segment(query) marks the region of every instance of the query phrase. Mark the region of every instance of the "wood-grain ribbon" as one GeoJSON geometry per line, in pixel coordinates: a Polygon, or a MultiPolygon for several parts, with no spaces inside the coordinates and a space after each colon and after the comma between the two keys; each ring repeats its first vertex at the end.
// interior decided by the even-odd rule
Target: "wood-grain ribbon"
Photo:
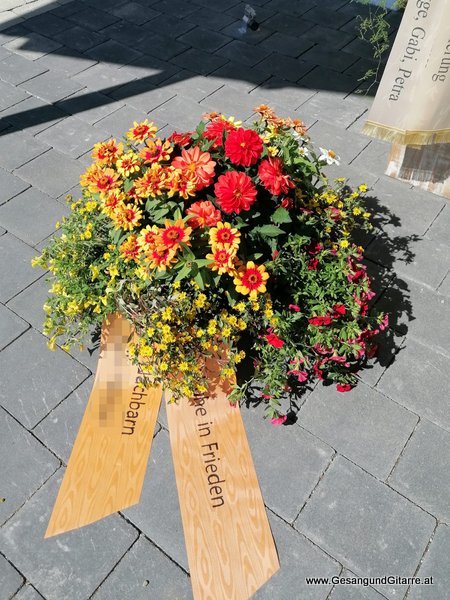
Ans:
{"type": "Polygon", "coordinates": [[[226,391],[217,381],[217,363],[209,363],[212,384],[207,396],[199,396],[192,402],[167,403],[167,415],[176,480],[192,584],[195,600],[246,600],[279,569],[279,562],[256,474],[239,407],[230,406],[226,391]]]}
{"type": "Polygon", "coordinates": [[[162,395],[161,387],[144,388],[138,367],[132,365],[126,353],[127,342],[133,334],[131,324],[118,314],[113,314],[103,323],[100,355],[95,381],[45,535],[45,538],[83,526],[137,503],[140,497],[162,395]]]}

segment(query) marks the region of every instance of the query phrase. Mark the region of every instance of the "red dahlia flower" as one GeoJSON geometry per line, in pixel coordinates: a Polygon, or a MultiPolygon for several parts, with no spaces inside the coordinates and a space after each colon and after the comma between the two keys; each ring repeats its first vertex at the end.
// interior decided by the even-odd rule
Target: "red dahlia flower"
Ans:
{"type": "Polygon", "coordinates": [[[188,221],[189,226],[193,228],[206,227],[204,226],[214,227],[221,218],[221,214],[219,210],[215,208],[213,204],[209,201],[200,201],[193,203],[186,211],[186,215],[193,215],[188,221]]]}
{"type": "Polygon", "coordinates": [[[222,210],[227,213],[234,213],[238,214],[243,210],[249,210],[256,200],[257,191],[252,182],[251,178],[244,173],[235,171],[229,171],[219,177],[214,189],[218,203],[222,210]]]}
{"type": "Polygon", "coordinates": [[[236,129],[234,125],[228,121],[219,118],[212,121],[208,124],[203,134],[208,140],[213,141],[212,149],[216,149],[222,145],[223,137],[224,132],[230,132],[236,129]]]}
{"type": "Polygon", "coordinates": [[[295,185],[284,172],[282,168],[282,159],[270,157],[267,159],[262,161],[259,167],[258,172],[261,181],[268,191],[273,195],[286,194],[288,193],[289,189],[295,187],[295,185]]]}
{"type": "Polygon", "coordinates": [[[263,148],[263,144],[259,135],[254,131],[249,129],[239,128],[230,132],[225,143],[225,154],[235,165],[248,166],[255,164],[261,156],[263,148]]]}

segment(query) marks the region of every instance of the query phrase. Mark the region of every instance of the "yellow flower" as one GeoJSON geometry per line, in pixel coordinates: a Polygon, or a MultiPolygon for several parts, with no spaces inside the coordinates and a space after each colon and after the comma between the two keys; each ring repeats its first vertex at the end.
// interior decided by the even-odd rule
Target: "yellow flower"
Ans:
{"type": "Polygon", "coordinates": [[[194,305],[198,308],[203,308],[205,305],[207,299],[206,295],[201,293],[201,294],[198,295],[194,302],[194,305]]]}
{"type": "Polygon", "coordinates": [[[159,370],[162,372],[164,372],[168,370],[168,364],[165,362],[161,362],[159,366],[159,370]]]}
{"type": "Polygon", "coordinates": [[[367,188],[368,189],[366,184],[361,184],[360,186],[359,184],[358,190],[363,193],[367,192],[367,188]]]}
{"type": "Polygon", "coordinates": [[[271,156],[275,156],[278,154],[279,150],[276,146],[267,146],[267,149],[269,153],[271,156]]]}
{"type": "Polygon", "coordinates": [[[114,280],[119,274],[118,268],[117,265],[111,265],[109,268],[109,274],[112,280],[114,280]]]}
{"type": "Polygon", "coordinates": [[[349,245],[349,241],[346,239],[344,239],[340,241],[339,244],[341,248],[347,248],[349,245]]]}
{"type": "Polygon", "coordinates": [[[96,280],[98,276],[100,271],[98,267],[94,265],[91,265],[90,268],[92,274],[91,281],[95,281],[95,278],[96,280]]]}
{"type": "Polygon", "coordinates": [[[225,326],[222,330],[222,335],[225,337],[229,337],[231,333],[231,327],[227,326],[225,326]]]}
{"type": "Polygon", "coordinates": [[[148,328],[147,327],[146,333],[149,338],[153,337],[154,333],[155,333],[155,329],[152,327],[148,328]]]}
{"type": "Polygon", "coordinates": [[[238,302],[234,307],[234,309],[241,313],[245,311],[245,303],[243,302],[238,302]]]}
{"type": "Polygon", "coordinates": [[[189,370],[189,365],[186,361],[182,361],[184,362],[179,363],[178,368],[179,366],[180,371],[184,372],[189,370]]]}
{"type": "Polygon", "coordinates": [[[139,356],[146,358],[152,356],[154,352],[152,347],[147,345],[146,345],[139,347],[139,356]]]}
{"type": "Polygon", "coordinates": [[[360,208],[358,207],[354,207],[352,211],[355,216],[357,216],[361,214],[362,212],[360,208]]]}
{"type": "Polygon", "coordinates": [[[366,219],[370,217],[372,215],[368,212],[364,212],[363,215],[364,218],[366,219]]]}

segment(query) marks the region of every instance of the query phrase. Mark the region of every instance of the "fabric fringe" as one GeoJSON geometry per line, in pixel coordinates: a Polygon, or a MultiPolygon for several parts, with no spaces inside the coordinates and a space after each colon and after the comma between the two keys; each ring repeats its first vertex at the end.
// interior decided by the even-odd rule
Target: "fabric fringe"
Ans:
{"type": "Polygon", "coordinates": [[[450,143],[450,129],[414,131],[415,130],[404,130],[384,125],[371,121],[366,121],[362,131],[366,135],[386,141],[403,145],[423,146],[432,144],[443,143],[450,143]]]}

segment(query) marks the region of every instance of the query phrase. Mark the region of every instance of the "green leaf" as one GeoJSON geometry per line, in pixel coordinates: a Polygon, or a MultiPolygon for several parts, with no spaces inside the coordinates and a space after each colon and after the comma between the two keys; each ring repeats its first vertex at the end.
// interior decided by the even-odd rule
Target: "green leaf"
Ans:
{"type": "Polygon", "coordinates": [[[133,188],[134,184],[133,180],[129,178],[125,179],[123,187],[125,192],[126,193],[130,191],[133,188]]]}
{"type": "Polygon", "coordinates": [[[195,282],[197,283],[201,290],[204,290],[205,288],[203,277],[201,271],[198,271],[194,278],[195,282]]]}
{"type": "Polygon", "coordinates": [[[254,233],[256,233],[264,237],[276,237],[284,233],[284,231],[275,225],[269,224],[254,228],[254,233]]]}
{"type": "Polygon", "coordinates": [[[199,268],[200,268],[207,265],[211,264],[212,261],[209,259],[196,259],[195,263],[196,263],[199,268]]]}
{"type": "Polygon", "coordinates": [[[272,216],[272,221],[277,224],[289,223],[293,221],[292,220],[289,214],[288,210],[282,207],[278,207],[275,211],[272,216]]]}
{"type": "Polygon", "coordinates": [[[191,267],[186,265],[185,264],[181,270],[180,270],[175,279],[175,281],[179,281],[184,279],[190,275],[191,271],[191,267]]]}

